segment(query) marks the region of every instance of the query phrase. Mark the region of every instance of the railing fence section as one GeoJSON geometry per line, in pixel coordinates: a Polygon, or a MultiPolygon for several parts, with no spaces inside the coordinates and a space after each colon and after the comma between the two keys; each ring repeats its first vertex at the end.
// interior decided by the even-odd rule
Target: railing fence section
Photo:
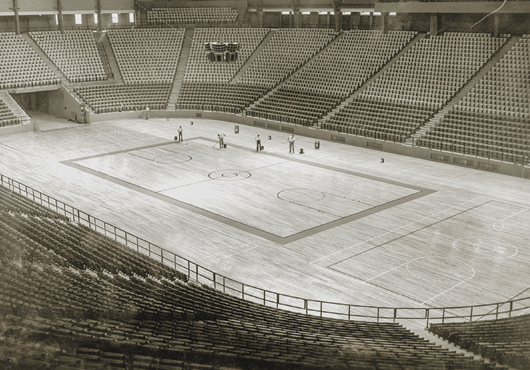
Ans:
{"type": "Polygon", "coordinates": [[[505,318],[530,313],[530,297],[495,303],[471,306],[449,307],[382,307],[339,303],[308,299],[279,293],[266,290],[239,282],[210,270],[170,251],[95,217],[4,175],[0,174],[0,184],[6,188],[52,210],[78,223],[103,234],[180,272],[185,273],[190,281],[202,284],[227,294],[269,307],[315,316],[348,320],[355,320],[385,322],[395,322],[401,320],[424,320],[427,327],[431,323],[458,322],[505,318]]]}

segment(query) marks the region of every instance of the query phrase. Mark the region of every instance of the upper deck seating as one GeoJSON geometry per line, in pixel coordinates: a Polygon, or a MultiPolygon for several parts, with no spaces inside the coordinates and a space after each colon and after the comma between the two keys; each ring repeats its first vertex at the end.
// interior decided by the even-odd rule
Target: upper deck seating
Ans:
{"type": "Polygon", "coordinates": [[[264,48],[244,73],[238,80],[237,83],[264,86],[270,88],[275,86],[298,69],[333,40],[337,35],[334,30],[328,29],[278,29],[270,39],[264,48]]]}
{"type": "Polygon", "coordinates": [[[113,50],[122,76],[125,83],[173,83],[184,37],[185,29],[167,28],[162,29],[124,29],[108,30],[108,36],[113,50]]]}
{"type": "MultiPolygon", "coordinates": [[[[20,348],[32,348],[29,354],[21,350],[8,358],[11,369],[42,369],[68,366],[76,368],[151,368],[183,368],[282,369],[392,369],[435,370],[447,368],[477,370],[489,370],[495,367],[442,348],[422,339],[396,323],[376,323],[338,320],[305,315],[276,309],[247,301],[198,284],[187,283],[184,275],[123,246],[89,228],[74,224],[61,217],[45,212],[38,205],[32,213],[31,201],[0,187],[0,321],[3,339],[0,343],[0,349],[13,344],[20,348]]],[[[7,363],[0,358],[0,367],[7,363]]]]}
{"type": "Polygon", "coordinates": [[[420,40],[384,73],[374,81],[351,102],[323,124],[323,128],[351,133],[352,134],[403,142],[449,101],[479,70],[506,41],[506,38],[495,38],[482,34],[448,34],[420,40]]]}
{"type": "Polygon", "coordinates": [[[231,23],[235,22],[238,16],[238,10],[226,7],[192,7],[188,8],[153,8],[147,11],[147,16],[148,24],[173,24],[171,23],[184,24],[211,23],[231,23]]]}
{"type": "Polygon", "coordinates": [[[184,77],[183,82],[219,83],[224,82],[229,82],[235,75],[262,41],[269,30],[265,28],[196,28],[194,32],[193,39],[184,77]],[[232,62],[212,62],[207,59],[207,55],[204,44],[213,42],[224,43],[238,43],[240,47],[237,60],[232,62]]]}
{"type": "Polygon", "coordinates": [[[362,85],[374,74],[395,56],[416,34],[415,32],[401,31],[394,31],[384,35],[379,31],[349,31],[344,33],[324,51],[313,58],[299,70],[275,92],[265,98],[252,108],[246,110],[247,115],[257,117],[301,124],[313,124],[325,114],[330,111],[362,85]]]}
{"type": "Polygon", "coordinates": [[[451,109],[437,125],[420,138],[418,145],[501,160],[521,163],[528,160],[530,152],[530,108],[528,104],[530,100],[530,35],[523,35],[504,56],[472,89],[468,94],[451,109]]]}
{"type": "Polygon", "coordinates": [[[13,33],[0,33],[0,69],[0,89],[20,88],[58,84],[59,80],[48,66],[44,62],[24,39],[21,35],[16,35],[13,33]]]}
{"type": "Polygon", "coordinates": [[[28,33],[37,44],[52,61],[65,75],[70,82],[95,81],[106,80],[107,76],[102,63],[93,32],[89,30],[74,30],[61,32],[59,31],[35,32],[28,33]]]}
{"type": "Polygon", "coordinates": [[[466,323],[431,324],[430,331],[455,344],[463,348],[491,359],[491,360],[522,370],[530,368],[530,314],[503,319],[478,321],[466,323]]]}

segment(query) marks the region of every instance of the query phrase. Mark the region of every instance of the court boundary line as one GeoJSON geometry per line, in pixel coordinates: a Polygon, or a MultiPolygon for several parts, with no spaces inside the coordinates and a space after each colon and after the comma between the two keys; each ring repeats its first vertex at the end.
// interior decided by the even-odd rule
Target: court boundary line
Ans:
{"type": "MultiPolygon", "coordinates": [[[[159,143],[103,153],[71,159],[59,162],[60,163],[132,190],[187,210],[238,229],[281,245],[285,245],[299,240],[380,212],[385,210],[437,192],[436,190],[426,188],[356,172],[292,157],[275,153],[261,152],[257,155],[267,155],[283,159],[287,162],[297,162],[310,166],[381,182],[417,191],[415,193],[390,201],[360,212],[347,216],[283,237],[216,213],[157,192],[84,166],[75,162],[96,158],[163,146],[178,143],[174,141],[165,141],[159,143]]],[[[187,139],[187,141],[202,140],[214,143],[218,140],[198,136],[187,139]]],[[[242,150],[254,152],[251,148],[234,144],[229,146],[242,150]]]]}

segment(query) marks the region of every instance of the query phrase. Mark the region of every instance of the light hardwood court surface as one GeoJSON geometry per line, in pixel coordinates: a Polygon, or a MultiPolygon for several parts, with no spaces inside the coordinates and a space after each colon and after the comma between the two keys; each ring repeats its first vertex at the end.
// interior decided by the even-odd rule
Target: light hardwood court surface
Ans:
{"type": "Polygon", "coordinates": [[[314,138],[296,137],[297,153],[288,153],[287,134],[242,125],[238,134],[233,133],[233,124],[219,121],[195,119],[193,126],[188,119],[152,119],[148,120],[122,120],[0,137],[0,172],[219,273],[251,285],[285,294],[328,301],[379,306],[431,307],[490,303],[530,295],[530,181],[522,179],[328,142],[321,142],[321,149],[314,148],[314,138]],[[264,140],[265,151],[256,153],[254,137],[259,132],[264,140]],[[184,127],[184,143],[177,143],[172,140],[179,125],[184,127]],[[227,149],[220,149],[216,142],[217,133],[226,133],[227,149]]]}

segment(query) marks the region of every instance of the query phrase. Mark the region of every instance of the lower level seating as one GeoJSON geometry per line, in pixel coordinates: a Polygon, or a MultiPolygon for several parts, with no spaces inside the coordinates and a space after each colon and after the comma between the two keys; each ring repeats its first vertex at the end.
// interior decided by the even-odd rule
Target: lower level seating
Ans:
{"type": "Polygon", "coordinates": [[[132,84],[110,85],[100,85],[80,87],[74,89],[74,91],[87,106],[96,113],[102,113],[137,110],[144,110],[147,106],[151,109],[166,109],[171,89],[171,84],[167,83],[159,83],[155,84],[132,84]]]}
{"type": "Polygon", "coordinates": [[[15,370],[38,369],[332,369],[438,370],[442,369],[493,370],[494,366],[442,348],[423,339],[396,323],[381,323],[338,320],[305,315],[276,309],[234,297],[200,284],[188,282],[177,273],[172,275],[166,266],[117,245],[110,239],[58,217],[51,217],[46,213],[26,213],[29,200],[16,194],[0,191],[0,200],[5,205],[0,211],[0,353],[10,355],[0,357],[0,367],[15,370]]]}
{"type": "Polygon", "coordinates": [[[183,83],[179,93],[176,105],[177,109],[207,110],[234,113],[241,113],[245,107],[249,106],[253,102],[266,93],[267,88],[259,86],[242,84],[216,83],[183,83]]]}
{"type": "Polygon", "coordinates": [[[341,102],[342,97],[329,94],[293,90],[289,88],[282,87],[273,94],[268,96],[255,106],[246,110],[246,114],[253,117],[268,119],[304,125],[313,125],[328,112],[341,102]]]}
{"type": "Polygon", "coordinates": [[[479,321],[466,323],[431,324],[430,331],[455,344],[463,348],[491,359],[492,360],[520,370],[525,370],[530,368],[530,315],[523,315],[504,319],[479,321]]]}

